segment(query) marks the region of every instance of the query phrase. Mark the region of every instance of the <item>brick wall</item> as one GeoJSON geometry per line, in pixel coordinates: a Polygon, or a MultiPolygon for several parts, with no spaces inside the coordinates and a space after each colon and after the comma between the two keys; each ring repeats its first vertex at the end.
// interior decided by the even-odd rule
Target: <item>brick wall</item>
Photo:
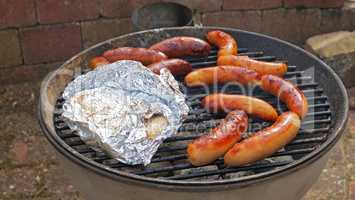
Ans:
{"type": "Polygon", "coordinates": [[[0,83],[11,83],[23,80],[38,80],[45,74],[73,55],[90,46],[104,40],[133,31],[130,16],[134,9],[146,4],[161,1],[169,1],[183,4],[197,11],[203,24],[208,25],[232,27],[264,33],[284,39],[297,44],[301,44],[311,35],[339,30],[355,30],[355,11],[342,8],[345,0],[216,0],[103,0],[67,0],[63,1],[53,0],[0,0],[0,83]]]}

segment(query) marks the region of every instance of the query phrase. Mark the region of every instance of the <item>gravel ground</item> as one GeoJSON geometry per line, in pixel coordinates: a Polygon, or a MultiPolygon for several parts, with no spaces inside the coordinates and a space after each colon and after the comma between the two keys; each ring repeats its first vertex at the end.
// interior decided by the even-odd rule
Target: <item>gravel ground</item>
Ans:
{"type": "MultiPolygon", "coordinates": [[[[44,200],[54,199],[67,200],[75,200],[82,199],[78,191],[71,185],[69,180],[65,176],[60,167],[52,149],[40,131],[36,117],[36,109],[39,83],[21,83],[16,85],[0,86],[0,130],[0,200],[7,200],[33,199],[44,200]]],[[[319,180],[312,188],[304,198],[306,200],[355,200],[355,110],[350,112],[350,117],[346,133],[332,153],[331,157],[319,180]]]]}

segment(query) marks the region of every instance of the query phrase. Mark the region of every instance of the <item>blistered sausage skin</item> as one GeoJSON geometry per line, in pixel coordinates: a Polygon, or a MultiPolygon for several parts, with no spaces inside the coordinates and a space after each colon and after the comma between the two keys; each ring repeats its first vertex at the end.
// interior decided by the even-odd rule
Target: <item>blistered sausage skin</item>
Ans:
{"type": "Polygon", "coordinates": [[[296,113],[290,112],[286,112],[281,114],[277,120],[273,125],[262,130],[256,133],[252,136],[236,144],[225,154],[224,159],[225,165],[230,166],[239,166],[249,164],[262,159],[273,154],[283,147],[293,139],[294,139],[297,134],[300,127],[300,119],[296,113]]]}
{"type": "Polygon", "coordinates": [[[180,37],[175,37],[167,39],[166,39],[151,46],[149,49],[158,51],[162,52],[170,58],[178,58],[187,56],[200,57],[205,57],[209,55],[211,47],[207,42],[198,38],[182,36],[180,37]]]}
{"type": "Polygon", "coordinates": [[[294,85],[290,82],[283,79],[279,77],[271,75],[265,75],[261,77],[260,87],[265,91],[270,93],[277,97],[286,104],[290,111],[294,112],[299,115],[300,118],[304,118],[306,115],[308,111],[308,103],[306,98],[302,91],[300,90],[294,85]]]}
{"type": "Polygon", "coordinates": [[[104,52],[103,56],[110,62],[115,62],[119,60],[132,60],[141,62],[144,65],[148,65],[154,63],[159,62],[163,60],[167,60],[167,56],[164,53],[157,51],[144,48],[124,47],[114,49],[110,50],[104,52]]]}
{"type": "Polygon", "coordinates": [[[209,133],[198,138],[194,140],[188,145],[187,150],[188,158],[191,163],[196,166],[206,165],[214,161],[221,156],[223,156],[237,141],[241,140],[242,136],[246,130],[248,126],[248,119],[247,115],[244,111],[236,110],[229,113],[223,121],[215,128],[209,133]]]}
{"type": "Polygon", "coordinates": [[[214,30],[216,31],[211,31],[207,33],[206,37],[209,42],[210,43],[215,45],[218,46],[219,50],[218,51],[218,57],[228,55],[237,55],[237,43],[235,39],[230,35],[222,31],[214,30]]]}
{"type": "Polygon", "coordinates": [[[101,65],[109,64],[110,62],[105,58],[101,56],[97,57],[95,57],[90,60],[89,65],[91,69],[94,69],[101,65]]]}
{"type": "Polygon", "coordinates": [[[232,66],[219,66],[217,67],[209,67],[196,70],[191,72],[185,77],[185,81],[186,85],[190,87],[197,86],[202,86],[216,84],[221,84],[231,82],[238,82],[242,84],[255,83],[258,81],[258,74],[254,71],[248,69],[232,66]]]}
{"type": "Polygon", "coordinates": [[[185,75],[192,71],[192,67],[190,63],[181,59],[167,59],[169,60],[165,60],[146,66],[155,73],[158,74],[160,74],[160,70],[164,68],[168,69],[173,75],[185,75]]]}
{"type": "Polygon", "coordinates": [[[229,65],[242,67],[250,69],[255,71],[261,75],[270,74],[282,77],[283,76],[284,76],[287,71],[288,67],[286,63],[281,63],[267,62],[255,60],[247,56],[238,56],[229,55],[225,56],[222,56],[218,57],[217,64],[218,65],[229,65]]]}
{"type": "Polygon", "coordinates": [[[274,121],[278,118],[278,114],[276,110],[268,103],[260,99],[248,96],[243,95],[225,94],[219,93],[221,94],[212,94],[207,96],[202,100],[202,104],[204,107],[206,109],[213,112],[217,112],[221,111],[228,112],[235,109],[244,110],[247,114],[269,121],[274,121]]]}

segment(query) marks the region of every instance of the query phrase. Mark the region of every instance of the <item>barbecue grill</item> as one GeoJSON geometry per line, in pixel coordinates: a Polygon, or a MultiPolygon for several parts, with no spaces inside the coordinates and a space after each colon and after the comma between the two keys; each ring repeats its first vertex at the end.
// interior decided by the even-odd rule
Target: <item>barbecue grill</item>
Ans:
{"type": "MultiPolygon", "coordinates": [[[[329,152],[339,139],[343,131],[347,120],[348,104],[346,90],[337,75],[325,64],[317,58],[292,44],[260,34],[233,29],[214,27],[184,27],[182,28],[167,28],[138,32],[122,36],[103,42],[84,51],[75,56],[46,78],[42,86],[39,107],[39,118],[41,126],[47,138],[55,148],[73,182],[87,199],[102,199],[106,200],[119,198],[128,199],[248,199],[300,199],[317,179],[327,160],[329,152]],[[173,36],[191,36],[203,38],[207,31],[216,29],[226,31],[237,39],[239,48],[238,55],[247,55],[259,60],[270,61],[288,61],[289,68],[285,78],[294,83],[305,93],[309,102],[309,114],[302,122],[302,126],[297,137],[280,151],[261,161],[241,167],[224,167],[222,158],[204,167],[194,167],[186,159],[186,144],[216,125],[226,115],[219,113],[213,114],[208,112],[201,107],[201,99],[209,93],[221,92],[233,94],[247,94],[263,99],[275,106],[280,113],[287,110],[286,106],[276,98],[264,92],[260,88],[242,87],[235,85],[218,85],[207,88],[188,88],[183,90],[191,110],[176,136],[169,138],[163,143],[154,157],[151,164],[145,167],[140,165],[129,166],[112,159],[99,149],[93,149],[85,144],[67,125],[61,118],[63,100],[61,95],[66,85],[76,76],[88,71],[88,59],[101,54],[106,50],[120,46],[147,47],[154,43],[173,36]]],[[[183,58],[192,63],[194,69],[215,65],[217,50],[215,47],[207,58],[183,58]]],[[[253,132],[271,124],[255,118],[250,118],[249,132],[253,132]]],[[[183,77],[175,77],[184,89],[183,77]]]]}

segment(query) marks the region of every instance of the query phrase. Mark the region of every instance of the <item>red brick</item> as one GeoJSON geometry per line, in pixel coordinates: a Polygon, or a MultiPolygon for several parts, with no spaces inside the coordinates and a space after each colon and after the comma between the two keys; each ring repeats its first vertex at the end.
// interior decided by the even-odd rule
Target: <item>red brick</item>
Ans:
{"type": "Polygon", "coordinates": [[[124,34],[132,31],[132,26],[130,18],[125,18],[127,19],[114,19],[102,20],[83,22],[81,25],[82,34],[83,42],[84,47],[86,48],[93,45],[105,40],[124,34]]]}
{"type": "Polygon", "coordinates": [[[99,17],[99,7],[98,0],[67,0],[63,1],[59,0],[36,0],[37,4],[37,8],[38,18],[39,22],[43,24],[51,23],[66,22],[70,22],[90,19],[94,19],[99,17]]]}
{"type": "Polygon", "coordinates": [[[65,60],[72,56],[80,51],[82,46],[81,42],[81,38],[80,27],[78,24],[72,24],[68,25],[59,25],[41,26],[33,28],[28,28],[21,31],[21,40],[23,49],[23,53],[24,59],[26,64],[33,64],[45,62],[60,61],[65,60]]]}
{"type": "Polygon", "coordinates": [[[258,9],[262,9],[277,8],[282,7],[282,0],[247,0],[249,1],[243,0],[224,0],[223,3],[223,10],[245,10],[258,9]]]}
{"type": "Polygon", "coordinates": [[[189,8],[195,10],[202,12],[220,11],[222,7],[223,0],[163,0],[163,2],[173,2],[184,5],[189,8]]]}
{"type": "Polygon", "coordinates": [[[355,27],[355,11],[351,10],[330,9],[322,9],[321,14],[321,22],[320,29],[322,33],[326,33],[341,30],[346,30],[353,31],[355,27]]]}
{"type": "Polygon", "coordinates": [[[301,32],[300,42],[303,42],[310,37],[321,33],[320,29],[321,17],[321,13],[320,9],[306,9],[301,11],[302,14],[303,24],[301,27],[301,32]]]}
{"type": "Polygon", "coordinates": [[[261,24],[261,12],[259,11],[236,11],[234,12],[228,12],[208,13],[204,14],[202,18],[202,23],[205,25],[210,26],[214,26],[229,27],[241,29],[250,31],[259,32],[260,32],[261,24]]]}
{"type": "Polygon", "coordinates": [[[290,8],[298,7],[315,8],[335,8],[342,7],[344,4],[344,0],[284,0],[284,3],[285,7],[290,8]]]}
{"type": "Polygon", "coordinates": [[[5,31],[0,31],[0,68],[5,66],[22,64],[22,58],[21,51],[18,38],[18,32],[15,30],[3,30],[5,31]]]}
{"type": "Polygon", "coordinates": [[[13,67],[4,68],[0,68],[0,85],[16,84],[20,82],[33,82],[40,81],[50,72],[58,68],[61,64],[61,62],[57,62],[55,63],[44,64],[34,65],[25,65],[13,67]]]}
{"type": "Polygon", "coordinates": [[[36,19],[35,15],[34,4],[33,0],[0,0],[0,28],[9,27],[15,27],[32,25],[36,23],[36,19]]]}
{"type": "Polygon", "coordinates": [[[269,35],[292,42],[297,43],[301,43],[303,42],[301,38],[302,32],[302,27],[304,23],[303,11],[294,9],[277,9],[275,10],[267,10],[263,11],[262,28],[261,27],[262,33],[269,35]]]}
{"type": "Polygon", "coordinates": [[[138,8],[151,3],[159,2],[159,0],[101,0],[101,14],[106,17],[116,17],[123,18],[130,17],[133,11],[138,8]]]}

